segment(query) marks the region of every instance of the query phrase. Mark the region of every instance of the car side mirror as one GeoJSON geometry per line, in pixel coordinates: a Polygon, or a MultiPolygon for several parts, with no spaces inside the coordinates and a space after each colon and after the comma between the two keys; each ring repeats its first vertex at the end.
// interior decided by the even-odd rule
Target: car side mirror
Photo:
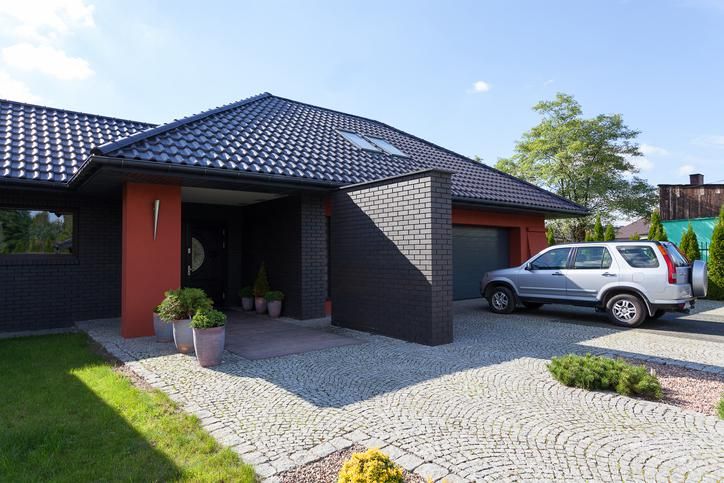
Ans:
{"type": "Polygon", "coordinates": [[[527,263],[524,265],[524,269],[528,271],[532,270],[532,266],[531,263],[527,263]]]}

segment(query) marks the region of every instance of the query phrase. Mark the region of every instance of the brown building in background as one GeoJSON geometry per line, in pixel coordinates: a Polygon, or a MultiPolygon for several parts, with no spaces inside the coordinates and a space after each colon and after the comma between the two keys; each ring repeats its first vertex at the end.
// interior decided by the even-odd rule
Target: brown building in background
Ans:
{"type": "Polygon", "coordinates": [[[704,174],[690,174],[690,184],[659,185],[659,207],[662,221],[687,219],[706,218],[718,216],[720,208],[724,203],[724,184],[704,184],[704,174]]]}

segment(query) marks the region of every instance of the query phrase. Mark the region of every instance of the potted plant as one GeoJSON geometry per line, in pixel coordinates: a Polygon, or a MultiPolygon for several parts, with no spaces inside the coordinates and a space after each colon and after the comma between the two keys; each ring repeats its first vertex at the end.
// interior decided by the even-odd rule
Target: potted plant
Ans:
{"type": "Polygon", "coordinates": [[[251,286],[246,286],[241,288],[239,292],[241,299],[243,310],[250,311],[254,308],[253,290],[251,286]]]}
{"type": "Polygon", "coordinates": [[[191,324],[193,332],[193,339],[197,360],[202,367],[208,367],[220,364],[224,347],[225,339],[225,324],[227,318],[225,314],[217,310],[209,309],[203,309],[196,312],[192,319],[191,324]]]}
{"type": "Polygon", "coordinates": [[[162,343],[172,342],[173,338],[172,325],[162,320],[159,314],[160,308],[160,304],[154,308],[153,313],[153,321],[154,333],[155,333],[157,342],[164,342],[162,343]]]}
{"type": "Polygon", "coordinates": [[[173,323],[173,337],[177,350],[182,353],[187,354],[193,352],[194,347],[193,342],[193,332],[190,326],[191,319],[198,310],[211,309],[213,304],[203,290],[196,288],[184,288],[180,289],[166,291],[166,296],[159,307],[159,314],[162,320],[173,323]]]}
{"type": "Polygon", "coordinates": [[[262,262],[254,283],[253,292],[255,298],[254,302],[257,313],[261,314],[265,313],[267,308],[266,304],[265,295],[270,289],[265,264],[262,262]]]}
{"type": "Polygon", "coordinates": [[[271,318],[275,318],[279,317],[282,309],[282,301],[284,298],[283,292],[279,291],[268,291],[265,295],[265,299],[267,303],[268,312],[271,318]]]}

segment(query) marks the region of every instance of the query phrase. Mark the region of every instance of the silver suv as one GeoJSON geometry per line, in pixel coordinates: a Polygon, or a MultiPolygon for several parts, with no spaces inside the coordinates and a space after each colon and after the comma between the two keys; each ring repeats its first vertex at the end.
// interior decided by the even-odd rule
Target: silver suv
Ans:
{"type": "Polygon", "coordinates": [[[673,243],[653,241],[619,241],[613,242],[592,242],[556,245],[542,251],[521,266],[487,272],[481,282],[481,295],[488,300],[491,311],[497,313],[511,313],[519,303],[528,308],[535,309],[549,303],[590,306],[607,313],[612,323],[628,327],[636,327],[648,318],[658,318],[667,311],[687,311],[687,303],[693,308],[696,297],[705,297],[707,290],[707,277],[706,264],[699,260],[690,262],[673,243]]]}

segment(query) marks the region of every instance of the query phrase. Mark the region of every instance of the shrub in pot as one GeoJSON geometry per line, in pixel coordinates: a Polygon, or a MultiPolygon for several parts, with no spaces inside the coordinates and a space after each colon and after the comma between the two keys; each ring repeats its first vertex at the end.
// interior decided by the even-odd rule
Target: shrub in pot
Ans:
{"type": "Polygon", "coordinates": [[[203,290],[196,288],[184,288],[180,289],[167,291],[164,300],[159,307],[159,314],[162,320],[173,323],[173,337],[177,350],[182,353],[187,354],[193,352],[193,332],[190,326],[191,319],[196,312],[200,310],[208,310],[212,308],[213,303],[203,290]]]}
{"type": "Polygon", "coordinates": [[[243,310],[250,311],[254,308],[253,290],[251,286],[244,286],[239,292],[242,304],[243,310]]]}
{"type": "Polygon", "coordinates": [[[266,304],[265,295],[270,289],[265,264],[262,263],[254,283],[253,292],[255,298],[254,302],[257,313],[261,314],[265,313],[267,308],[266,304]]]}
{"type": "Polygon", "coordinates": [[[196,312],[192,319],[191,324],[193,332],[193,339],[197,360],[202,367],[208,367],[220,364],[225,342],[225,331],[226,315],[218,310],[208,309],[204,309],[196,312]]]}
{"type": "Polygon", "coordinates": [[[284,298],[284,294],[280,291],[268,291],[265,295],[265,299],[267,303],[267,307],[269,315],[273,318],[279,317],[282,309],[282,301],[284,298]]]}
{"type": "Polygon", "coordinates": [[[154,333],[155,333],[157,342],[172,342],[173,338],[173,326],[169,323],[162,320],[159,314],[160,309],[160,305],[155,307],[153,313],[153,321],[154,333]]]}

